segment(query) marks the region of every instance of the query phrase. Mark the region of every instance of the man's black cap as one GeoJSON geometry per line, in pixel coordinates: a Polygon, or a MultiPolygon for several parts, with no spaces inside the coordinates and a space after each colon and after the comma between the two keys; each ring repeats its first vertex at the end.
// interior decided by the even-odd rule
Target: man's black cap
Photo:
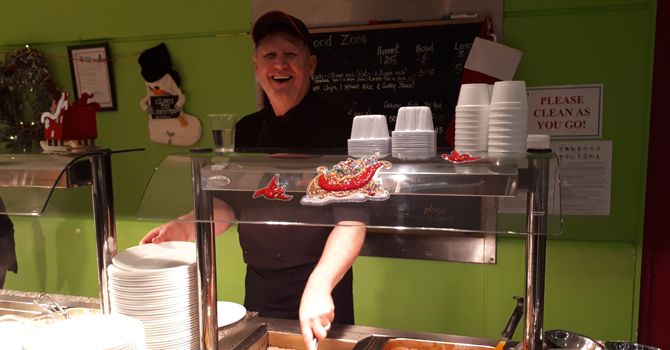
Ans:
{"type": "Polygon", "coordinates": [[[261,16],[254,25],[252,29],[252,37],[255,45],[257,46],[259,41],[264,34],[267,28],[274,26],[278,26],[285,27],[294,32],[308,44],[309,44],[309,32],[304,23],[300,20],[281,11],[270,11],[261,16]]]}
{"type": "Polygon", "coordinates": [[[139,57],[138,62],[142,68],[141,73],[146,82],[154,82],[162,78],[166,74],[170,74],[173,78],[178,86],[180,86],[180,78],[178,73],[172,69],[172,63],[165,44],[162,43],[157,46],[144,51],[139,57]]]}

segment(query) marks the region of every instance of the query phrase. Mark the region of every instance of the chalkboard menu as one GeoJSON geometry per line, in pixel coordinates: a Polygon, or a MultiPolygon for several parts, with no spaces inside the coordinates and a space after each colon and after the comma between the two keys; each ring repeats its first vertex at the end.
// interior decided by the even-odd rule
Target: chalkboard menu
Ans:
{"type": "Polygon", "coordinates": [[[431,108],[435,128],[438,133],[438,147],[452,146],[445,142],[445,134],[453,117],[463,72],[464,65],[474,40],[479,34],[483,20],[479,19],[458,20],[315,29],[310,30],[312,49],[318,60],[316,71],[312,79],[312,89],[319,97],[340,107],[352,115],[382,114],[387,116],[389,131],[394,130],[398,108],[405,106],[427,106],[431,108]]]}

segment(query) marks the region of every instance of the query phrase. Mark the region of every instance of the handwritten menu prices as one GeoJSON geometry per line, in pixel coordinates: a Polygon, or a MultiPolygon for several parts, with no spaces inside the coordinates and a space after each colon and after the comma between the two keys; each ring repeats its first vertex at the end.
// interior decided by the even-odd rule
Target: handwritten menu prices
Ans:
{"type": "Polygon", "coordinates": [[[482,19],[427,22],[324,29],[313,30],[311,34],[312,53],[317,56],[318,62],[312,81],[312,90],[321,98],[343,109],[351,115],[378,114],[386,115],[390,131],[394,130],[398,108],[405,106],[428,106],[432,110],[434,126],[438,133],[438,147],[448,147],[444,135],[453,117],[465,63],[475,37],[480,33],[482,19]]]}
{"type": "Polygon", "coordinates": [[[153,108],[152,119],[159,119],[178,118],[180,114],[180,110],[176,110],[176,104],[178,100],[178,95],[167,95],[163,96],[151,96],[150,99],[151,107],[153,108]]]}

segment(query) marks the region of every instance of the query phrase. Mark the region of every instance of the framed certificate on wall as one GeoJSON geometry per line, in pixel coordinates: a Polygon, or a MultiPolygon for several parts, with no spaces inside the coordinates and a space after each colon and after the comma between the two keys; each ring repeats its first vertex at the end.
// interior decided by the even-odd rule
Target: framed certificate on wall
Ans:
{"type": "Polygon", "coordinates": [[[84,94],[92,95],[88,101],[100,103],[101,111],[117,111],[117,106],[110,49],[108,43],[102,43],[100,44],[95,44],[72,46],[67,46],[73,82],[75,100],[77,101],[84,94]]]}

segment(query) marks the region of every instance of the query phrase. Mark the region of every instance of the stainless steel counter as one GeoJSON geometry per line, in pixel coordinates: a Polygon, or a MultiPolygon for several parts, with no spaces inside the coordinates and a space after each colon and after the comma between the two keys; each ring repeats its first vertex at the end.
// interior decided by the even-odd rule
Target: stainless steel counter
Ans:
{"type": "MultiPolygon", "coordinates": [[[[372,327],[334,324],[326,339],[319,342],[319,350],[382,350],[387,342],[392,339],[415,339],[431,342],[431,348],[440,349],[434,343],[444,343],[465,345],[472,349],[494,349],[499,340],[452,335],[389,329],[372,327]]],[[[218,350],[265,350],[269,345],[287,349],[304,349],[300,328],[299,321],[256,317],[245,320],[233,331],[224,338],[220,340],[218,346],[218,350]]],[[[512,349],[519,343],[510,341],[505,345],[505,349],[512,349]]],[[[451,345],[444,348],[453,348],[451,345]]]]}
{"type": "MultiPolygon", "coordinates": [[[[30,318],[38,315],[43,312],[40,308],[33,304],[33,300],[37,299],[41,293],[33,292],[27,292],[12,290],[0,289],[0,317],[4,314],[12,314],[18,316],[30,318]]],[[[66,309],[71,308],[77,308],[100,309],[100,300],[96,298],[66,295],[50,294],[53,299],[66,309]]],[[[247,311],[245,317],[241,320],[229,325],[219,328],[218,331],[220,340],[240,327],[247,319],[259,316],[257,311],[247,311]]]]}
{"type": "MultiPolygon", "coordinates": [[[[230,350],[245,350],[249,349],[264,350],[269,345],[293,349],[303,349],[301,331],[299,321],[267,318],[258,317],[258,312],[248,311],[242,320],[218,329],[219,349],[230,350]],[[265,344],[265,348],[258,348],[259,341],[265,344]]],[[[326,339],[320,342],[319,350],[376,350],[382,350],[386,338],[416,339],[433,342],[442,342],[480,346],[480,348],[492,349],[498,344],[498,340],[459,336],[361,326],[345,325],[333,325],[326,339]]],[[[8,305],[31,305],[33,300],[39,297],[41,293],[0,289],[0,309],[8,305]]],[[[49,294],[61,305],[66,308],[81,308],[100,309],[100,303],[98,298],[53,294],[49,294]]],[[[513,349],[517,342],[508,342],[506,349],[513,349]]]]}
{"type": "MultiPolygon", "coordinates": [[[[50,294],[57,302],[63,306],[70,307],[82,307],[96,309],[100,309],[100,303],[98,298],[54,294],[50,294]]],[[[0,300],[10,301],[25,302],[31,303],[41,295],[37,292],[27,292],[3,289],[0,289],[0,300]]]]}

